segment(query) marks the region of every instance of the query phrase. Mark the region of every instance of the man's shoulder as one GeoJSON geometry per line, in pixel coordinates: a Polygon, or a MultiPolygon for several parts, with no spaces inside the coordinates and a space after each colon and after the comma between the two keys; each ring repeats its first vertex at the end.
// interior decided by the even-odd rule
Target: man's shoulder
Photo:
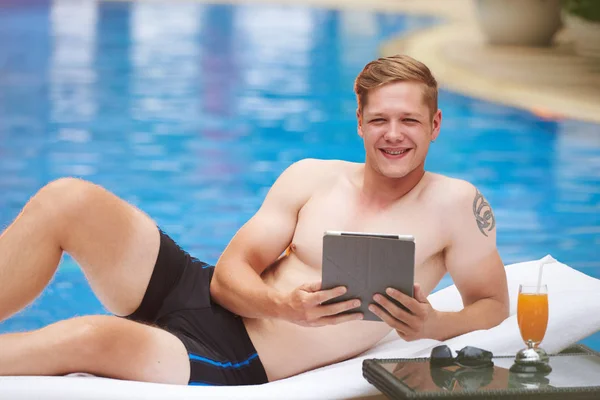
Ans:
{"type": "Polygon", "coordinates": [[[354,164],[347,161],[332,159],[326,159],[306,158],[297,161],[291,164],[289,168],[298,171],[308,172],[315,171],[323,172],[331,170],[338,171],[338,172],[349,167],[348,166],[354,164]]]}
{"type": "Polygon", "coordinates": [[[465,201],[472,201],[478,190],[475,185],[468,181],[467,180],[434,173],[430,173],[430,179],[427,188],[428,192],[437,199],[439,199],[450,205],[464,202],[465,201]]]}
{"type": "Polygon", "coordinates": [[[333,179],[337,179],[343,174],[349,171],[358,164],[341,160],[329,159],[324,159],[306,158],[293,163],[286,169],[285,174],[289,175],[291,179],[299,179],[314,186],[316,184],[325,182],[329,182],[333,179]]]}
{"type": "MultiPolygon", "coordinates": [[[[442,213],[442,217],[444,221],[444,226],[451,227],[455,227],[454,232],[464,233],[467,227],[479,227],[480,232],[484,228],[490,230],[494,228],[495,224],[494,216],[491,205],[475,185],[467,180],[439,175],[432,178],[431,183],[428,188],[430,191],[430,198],[434,199],[436,205],[442,213]],[[464,224],[469,220],[473,220],[477,222],[476,224],[464,224]]],[[[488,235],[487,231],[484,236],[488,235]]]]}
{"type": "Polygon", "coordinates": [[[331,185],[344,174],[351,170],[355,164],[339,160],[326,160],[320,159],[308,158],[294,162],[288,166],[278,179],[276,186],[287,189],[289,198],[298,198],[305,201],[321,188],[331,185]]]}

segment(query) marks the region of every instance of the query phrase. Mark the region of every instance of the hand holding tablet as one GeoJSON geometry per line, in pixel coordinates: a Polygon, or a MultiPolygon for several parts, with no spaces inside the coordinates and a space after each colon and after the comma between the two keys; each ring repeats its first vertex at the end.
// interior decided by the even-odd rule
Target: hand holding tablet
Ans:
{"type": "Polygon", "coordinates": [[[375,303],[372,296],[379,294],[385,300],[403,309],[407,309],[386,293],[386,289],[393,288],[409,297],[414,297],[414,268],[415,246],[414,237],[409,235],[397,235],[370,233],[342,232],[327,231],[323,237],[322,290],[343,286],[347,288],[346,293],[323,304],[330,304],[357,298],[361,301],[360,307],[342,313],[351,313],[362,312],[365,320],[376,321],[383,321],[380,317],[369,310],[369,305],[375,303]]]}
{"type": "Polygon", "coordinates": [[[360,305],[358,299],[347,299],[343,301],[339,301],[340,297],[346,293],[346,288],[340,286],[322,290],[321,282],[315,282],[302,285],[287,295],[288,314],[287,319],[296,324],[303,326],[315,327],[327,325],[333,325],[354,320],[363,319],[362,315],[356,310],[360,305]]]}

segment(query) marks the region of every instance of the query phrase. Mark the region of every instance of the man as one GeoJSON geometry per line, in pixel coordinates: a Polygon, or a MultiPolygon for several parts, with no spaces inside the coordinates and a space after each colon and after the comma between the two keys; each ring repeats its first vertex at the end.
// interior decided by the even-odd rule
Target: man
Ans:
{"type": "Polygon", "coordinates": [[[364,142],[366,157],[364,164],[330,160],[303,160],[290,166],[275,182],[257,213],[237,232],[214,268],[186,254],[143,213],[95,184],[68,178],[52,182],[36,193],[0,238],[0,319],[5,319],[34,300],[52,278],[64,250],[70,254],[82,268],[98,298],[113,315],[79,317],[55,323],[34,332],[0,335],[0,375],[63,374],[78,371],[122,379],[179,384],[260,384],[350,358],[372,347],[393,329],[404,339],[434,338],[442,340],[477,329],[493,328],[508,316],[508,298],[505,272],[496,248],[496,234],[493,210],[472,184],[424,171],[424,164],[429,145],[439,134],[442,115],[437,106],[437,83],[426,66],[408,57],[396,56],[371,61],[356,78],[358,133],[364,142]],[[412,234],[416,239],[414,299],[392,290],[388,293],[409,309],[408,313],[376,295],[370,307],[383,322],[361,321],[361,313],[339,314],[357,307],[356,299],[325,306],[321,304],[344,293],[344,288],[320,290],[322,236],[325,230],[369,231],[412,234]],[[438,312],[428,303],[427,296],[448,271],[461,293],[465,308],[459,312],[438,312]]]}

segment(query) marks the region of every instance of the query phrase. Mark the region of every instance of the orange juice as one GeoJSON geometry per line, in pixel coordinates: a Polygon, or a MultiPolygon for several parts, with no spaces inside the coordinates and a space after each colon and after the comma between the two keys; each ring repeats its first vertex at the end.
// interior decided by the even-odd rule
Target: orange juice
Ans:
{"type": "Polygon", "coordinates": [[[540,294],[534,293],[519,293],[518,299],[517,312],[518,323],[523,340],[526,342],[530,340],[537,345],[543,340],[547,328],[548,320],[548,297],[547,293],[540,294]]]}

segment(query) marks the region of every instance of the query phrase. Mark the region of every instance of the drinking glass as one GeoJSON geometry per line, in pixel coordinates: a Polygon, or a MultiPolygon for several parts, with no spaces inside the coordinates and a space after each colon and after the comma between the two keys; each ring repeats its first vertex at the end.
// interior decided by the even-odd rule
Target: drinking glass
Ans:
{"type": "Polygon", "coordinates": [[[529,348],[535,348],[539,346],[545,335],[548,323],[548,314],[549,310],[548,303],[548,294],[547,285],[540,285],[539,291],[537,285],[528,285],[520,284],[519,289],[517,311],[518,324],[522,339],[529,348]]]}
{"type": "Polygon", "coordinates": [[[552,370],[549,364],[549,358],[547,354],[539,345],[543,340],[547,330],[549,310],[547,285],[533,285],[521,284],[519,287],[517,310],[517,319],[520,332],[522,338],[527,347],[518,352],[515,359],[515,363],[511,368],[511,372],[522,373],[526,373],[537,372],[548,373],[552,370]]]}

